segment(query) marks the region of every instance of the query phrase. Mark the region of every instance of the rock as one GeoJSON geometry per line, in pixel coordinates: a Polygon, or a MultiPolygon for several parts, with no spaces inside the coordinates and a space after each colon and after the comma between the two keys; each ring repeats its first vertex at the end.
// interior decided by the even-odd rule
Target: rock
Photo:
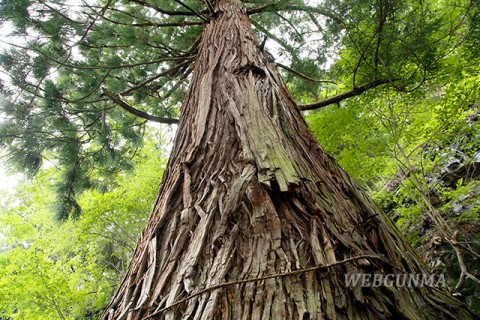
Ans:
{"type": "Polygon", "coordinates": [[[467,172],[466,168],[459,159],[454,158],[445,166],[441,172],[441,176],[440,180],[442,185],[448,187],[455,187],[455,186],[459,179],[463,177],[463,175],[467,172]]]}
{"type": "Polygon", "coordinates": [[[454,204],[452,208],[453,213],[454,213],[458,215],[463,211],[464,211],[465,206],[462,204],[454,204]]]}
{"type": "Polygon", "coordinates": [[[473,162],[477,164],[480,164],[480,151],[478,151],[474,154],[473,158],[473,162]]]}

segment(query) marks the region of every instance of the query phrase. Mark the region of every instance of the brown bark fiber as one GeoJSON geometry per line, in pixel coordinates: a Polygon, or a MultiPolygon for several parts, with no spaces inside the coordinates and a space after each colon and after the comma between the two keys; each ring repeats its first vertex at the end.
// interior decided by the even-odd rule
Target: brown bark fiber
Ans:
{"type": "Polygon", "coordinates": [[[192,82],[185,100],[173,149],[158,198],[126,275],[102,319],[406,319],[468,319],[472,316],[445,291],[429,287],[413,288],[347,288],[344,279],[344,273],[426,273],[425,268],[413,251],[360,188],[318,145],[291,98],[273,62],[258,46],[249,23],[238,0],[221,0],[216,5],[216,13],[204,30],[192,82]],[[335,266],[302,272],[293,272],[330,263],[335,266]],[[241,281],[275,274],[283,275],[248,281],[241,281]],[[373,256],[360,259],[356,256],[373,256]]]}

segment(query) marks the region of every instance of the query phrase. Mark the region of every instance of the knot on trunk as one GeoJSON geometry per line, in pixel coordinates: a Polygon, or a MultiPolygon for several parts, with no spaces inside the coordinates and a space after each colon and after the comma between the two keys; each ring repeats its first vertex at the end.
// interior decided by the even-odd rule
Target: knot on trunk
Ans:
{"type": "Polygon", "coordinates": [[[266,73],[265,70],[264,70],[258,66],[250,63],[251,64],[244,65],[239,67],[234,70],[234,74],[240,75],[241,74],[248,74],[250,71],[255,77],[255,75],[264,78],[262,77],[266,77],[266,73]]]}

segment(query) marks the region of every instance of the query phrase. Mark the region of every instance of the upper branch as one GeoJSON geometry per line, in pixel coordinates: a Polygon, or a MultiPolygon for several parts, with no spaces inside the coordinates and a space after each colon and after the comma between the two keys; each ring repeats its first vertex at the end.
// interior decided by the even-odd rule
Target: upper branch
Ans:
{"type": "Polygon", "coordinates": [[[183,67],[190,65],[193,59],[191,58],[185,58],[185,61],[182,62],[165,71],[145,80],[140,83],[139,83],[122,93],[122,95],[125,95],[130,94],[134,91],[144,86],[161,77],[168,76],[172,76],[176,74],[183,67]]]}
{"type": "Polygon", "coordinates": [[[153,9],[158,12],[166,15],[175,16],[198,16],[195,12],[189,11],[172,11],[163,9],[160,7],[156,5],[140,0],[129,0],[127,1],[132,2],[140,5],[146,7],[153,9]]]}
{"type": "Polygon", "coordinates": [[[181,1],[179,0],[173,0],[188,10],[201,19],[206,22],[207,20],[208,22],[208,18],[207,18],[203,15],[192,8],[181,1]]]}
{"type": "Polygon", "coordinates": [[[277,43],[290,53],[290,54],[295,55],[295,48],[293,48],[293,47],[270,32],[258,23],[252,19],[251,20],[250,19],[251,23],[257,29],[271,39],[277,43]]]}
{"type": "Polygon", "coordinates": [[[369,90],[384,84],[390,83],[396,81],[396,79],[379,79],[358,87],[353,88],[353,89],[343,93],[336,95],[325,100],[320,101],[315,103],[303,105],[298,105],[299,110],[303,111],[308,110],[313,110],[317,109],[333,104],[337,104],[345,99],[353,97],[361,94],[369,90]]]}

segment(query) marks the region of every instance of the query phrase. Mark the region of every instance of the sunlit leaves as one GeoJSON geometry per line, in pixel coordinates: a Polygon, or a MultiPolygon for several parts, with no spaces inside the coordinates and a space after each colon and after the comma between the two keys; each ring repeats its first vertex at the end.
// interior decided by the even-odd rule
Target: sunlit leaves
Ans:
{"type": "Polygon", "coordinates": [[[107,303],[112,291],[117,285],[151,209],[165,164],[162,154],[151,141],[139,156],[135,172],[120,175],[111,183],[108,192],[89,191],[78,200],[86,213],[81,218],[58,224],[53,220],[53,214],[50,209],[57,201],[55,194],[47,187],[53,183],[52,179],[57,173],[54,167],[40,174],[35,183],[22,185],[18,190],[8,206],[1,208],[0,225],[0,316],[15,319],[96,319],[107,303]]]}

